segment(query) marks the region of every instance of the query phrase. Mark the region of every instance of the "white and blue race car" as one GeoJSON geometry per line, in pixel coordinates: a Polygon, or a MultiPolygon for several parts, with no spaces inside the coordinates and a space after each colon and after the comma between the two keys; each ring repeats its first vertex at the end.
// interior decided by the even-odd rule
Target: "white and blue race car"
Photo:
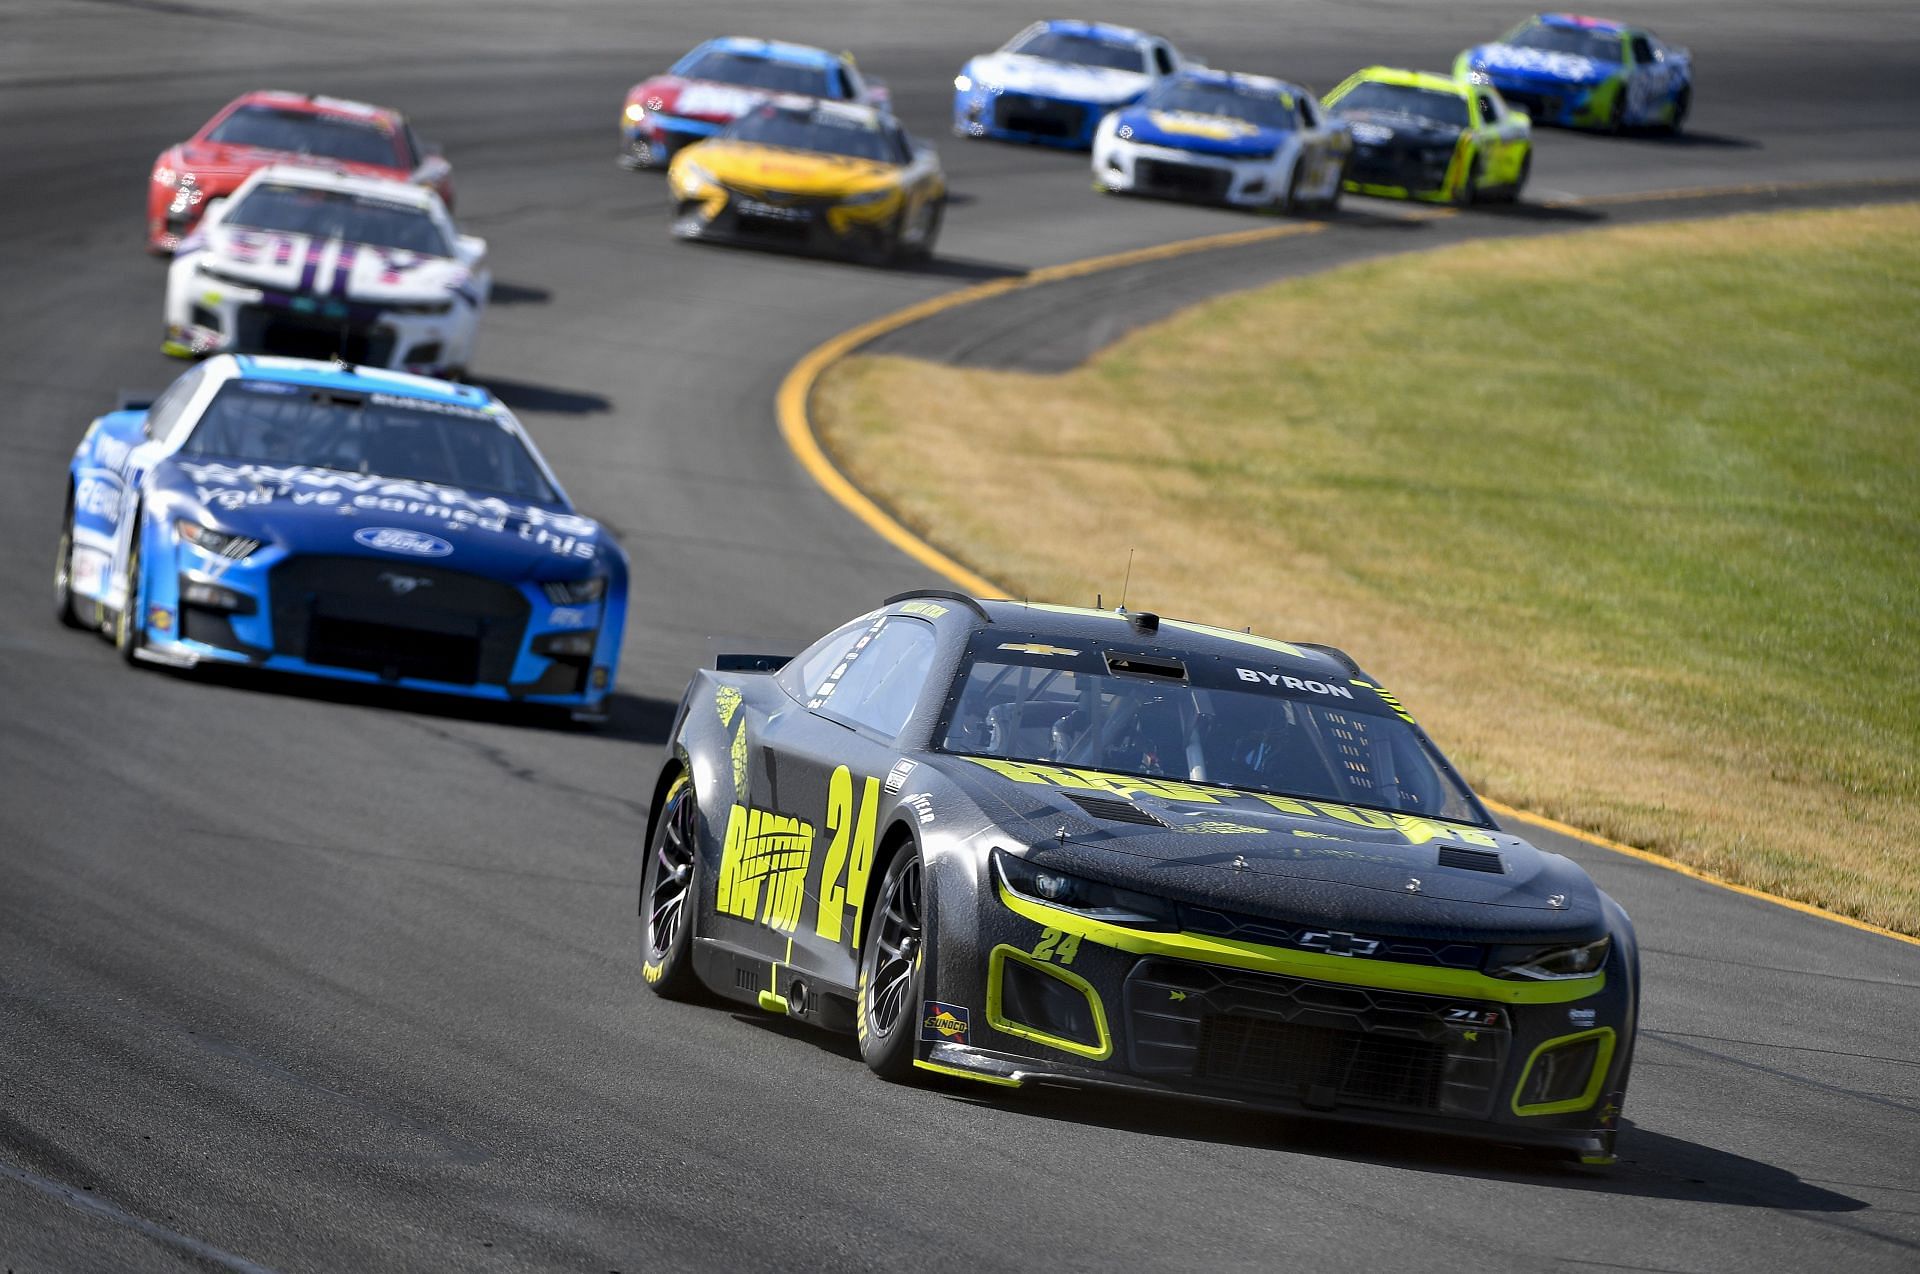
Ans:
{"type": "Polygon", "coordinates": [[[1155,86],[1191,64],[1165,39],[1133,28],[1069,20],[1047,20],[1032,24],[995,52],[971,58],[956,77],[952,127],[957,135],[1027,142],[1070,149],[1088,149],[1099,121],[1109,112],[1135,102],[1155,86]]]}
{"type": "Polygon", "coordinates": [[[1462,79],[1479,76],[1496,87],[1506,101],[1526,112],[1535,124],[1614,132],[1645,127],[1678,134],[1691,106],[1692,62],[1689,50],[1664,42],[1647,30],[1612,20],[1559,13],[1544,13],[1528,19],[1495,41],[1465,50],[1456,61],[1455,74],[1462,79]]]}
{"type": "Polygon", "coordinates": [[[1340,202],[1343,171],[1353,143],[1345,124],[1329,116],[1309,91],[1273,78],[1194,68],[1162,82],[1139,103],[1107,115],[1100,124],[1093,144],[1092,167],[1096,189],[1291,212],[1310,207],[1331,210],[1340,202]]]}
{"type": "Polygon", "coordinates": [[[575,509],[515,418],[485,389],[353,366],[287,358],[220,355],[189,369],[151,404],[133,404],[93,420],[71,462],[66,510],[55,567],[55,607],[62,623],[109,634],[125,658],[182,667],[224,664],[563,709],[584,720],[599,719],[614,684],[626,610],[628,564],[623,550],[575,509]]]}

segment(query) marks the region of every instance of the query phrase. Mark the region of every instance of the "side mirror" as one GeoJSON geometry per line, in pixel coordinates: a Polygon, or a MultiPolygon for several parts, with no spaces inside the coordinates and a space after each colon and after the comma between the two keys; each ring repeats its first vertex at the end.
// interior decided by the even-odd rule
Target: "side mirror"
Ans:
{"type": "Polygon", "coordinates": [[[461,262],[471,267],[476,265],[486,258],[488,247],[486,240],[476,236],[460,235],[457,240],[456,251],[461,262]]]}

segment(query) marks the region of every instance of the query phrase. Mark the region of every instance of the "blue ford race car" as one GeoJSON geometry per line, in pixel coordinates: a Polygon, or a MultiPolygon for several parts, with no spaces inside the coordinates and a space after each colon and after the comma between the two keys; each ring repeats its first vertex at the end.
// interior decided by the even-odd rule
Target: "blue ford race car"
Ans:
{"type": "Polygon", "coordinates": [[[187,371],[157,399],[93,420],[74,456],[55,572],[56,614],[67,625],[107,632],[125,657],[183,667],[220,663],[570,710],[577,719],[597,719],[614,684],[625,616],[628,570],[625,554],[594,521],[577,513],[515,418],[484,389],[328,362],[222,354],[187,371]]]}
{"type": "Polygon", "coordinates": [[[1033,23],[999,50],[970,59],[955,78],[953,128],[959,136],[986,137],[1084,150],[1091,148],[1095,127],[1107,113],[1137,101],[1156,84],[1178,73],[1188,63],[1167,40],[1132,28],[1076,21],[1052,20],[1033,23]]]}
{"type": "Polygon", "coordinates": [[[1648,31],[1610,20],[1549,12],[1529,19],[1496,41],[1465,50],[1456,62],[1456,76],[1492,82],[1506,101],[1526,112],[1535,123],[1616,132],[1629,128],[1650,127],[1678,133],[1690,109],[1692,72],[1690,52],[1664,43],[1648,31]]]}

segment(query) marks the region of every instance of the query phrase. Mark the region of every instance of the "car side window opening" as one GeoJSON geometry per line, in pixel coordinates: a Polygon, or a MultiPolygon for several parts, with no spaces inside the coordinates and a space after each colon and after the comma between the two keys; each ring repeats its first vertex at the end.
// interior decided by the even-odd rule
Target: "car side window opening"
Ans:
{"type": "Polygon", "coordinates": [[[169,440],[181,422],[185,410],[205,377],[208,364],[203,363],[185,372],[150,405],[143,429],[149,439],[169,440]]]}
{"type": "Polygon", "coordinates": [[[1491,125],[1499,121],[1501,113],[1491,95],[1485,93],[1477,95],[1479,108],[1483,123],[1491,125]]]}
{"type": "Polygon", "coordinates": [[[1154,50],[1154,61],[1159,74],[1166,75],[1173,73],[1173,61],[1166,45],[1155,45],[1154,50]]]}
{"type": "Polygon", "coordinates": [[[855,641],[838,668],[829,672],[812,705],[831,716],[868,728],[889,738],[897,735],[906,724],[919,700],[937,645],[934,628],[923,620],[893,615],[855,641]]]}
{"type": "Polygon", "coordinates": [[[1309,98],[1303,95],[1298,100],[1298,108],[1304,127],[1310,129],[1318,127],[1319,123],[1318,114],[1309,98]]]}
{"type": "Polygon", "coordinates": [[[1655,55],[1646,36],[1636,35],[1631,38],[1631,48],[1634,61],[1638,64],[1646,64],[1655,61],[1655,55]]]}

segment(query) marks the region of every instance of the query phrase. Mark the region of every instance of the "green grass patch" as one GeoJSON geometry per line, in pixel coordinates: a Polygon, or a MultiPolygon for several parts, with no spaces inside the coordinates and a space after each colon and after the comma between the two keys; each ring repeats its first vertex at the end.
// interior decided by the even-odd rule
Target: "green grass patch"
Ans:
{"type": "Polygon", "coordinates": [[[833,370],[818,399],[825,436],[856,478],[926,532],[1013,590],[1077,601],[1115,590],[1128,549],[1138,549],[1133,601],[1167,612],[1343,646],[1399,690],[1485,791],[1740,879],[1914,933],[1920,928],[1920,304],[1920,207],[1897,207],[1731,219],[1478,244],[1356,266],[1195,307],[1060,378],[958,370],[897,359],[856,359],[833,370]]]}

